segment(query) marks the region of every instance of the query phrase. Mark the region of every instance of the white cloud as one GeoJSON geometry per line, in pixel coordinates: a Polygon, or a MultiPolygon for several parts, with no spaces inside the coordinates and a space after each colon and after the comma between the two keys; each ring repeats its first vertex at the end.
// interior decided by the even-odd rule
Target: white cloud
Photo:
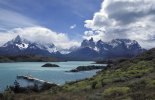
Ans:
{"type": "Polygon", "coordinates": [[[26,27],[35,26],[39,24],[35,21],[19,13],[14,11],[1,8],[0,9],[0,27],[4,29],[9,29],[19,27],[26,27]]]}
{"type": "Polygon", "coordinates": [[[88,38],[93,37],[97,39],[101,39],[105,41],[107,41],[116,38],[127,38],[137,40],[142,46],[146,48],[150,48],[155,47],[155,5],[155,1],[153,0],[104,0],[102,4],[101,9],[97,12],[95,13],[92,20],[86,20],[85,23],[85,27],[91,30],[86,32],[85,33],[84,38],[88,38]],[[88,33],[91,33],[91,35],[89,34],[88,36],[88,33]],[[93,31],[93,35],[92,33],[93,31]]]}
{"type": "Polygon", "coordinates": [[[101,39],[104,40],[105,36],[104,32],[102,31],[85,31],[84,34],[83,38],[85,39],[89,39],[88,40],[92,38],[93,36],[94,41],[97,41],[101,39]]]}
{"type": "Polygon", "coordinates": [[[73,29],[77,27],[77,25],[75,24],[73,25],[72,26],[71,24],[70,29],[73,29]]]}
{"type": "MultiPolygon", "coordinates": [[[[52,43],[58,47],[58,49],[67,49],[73,46],[79,46],[79,43],[73,40],[69,39],[67,35],[64,33],[58,33],[51,30],[47,28],[41,26],[34,20],[26,16],[12,10],[11,10],[0,8],[0,45],[2,45],[6,42],[14,38],[18,35],[19,35],[31,41],[36,42],[48,43],[52,43]]],[[[69,28],[73,29],[77,26],[76,25],[75,23],[74,25],[69,28]]],[[[11,5],[5,2],[1,2],[0,0],[0,3],[4,3],[9,5],[11,5]]],[[[10,6],[13,7],[14,9],[14,6],[10,6]]]]}
{"type": "Polygon", "coordinates": [[[19,35],[31,41],[36,42],[49,43],[53,43],[60,49],[67,49],[73,46],[77,46],[80,44],[77,42],[69,39],[67,35],[63,33],[57,33],[49,29],[42,27],[27,27],[25,28],[16,28],[12,30],[5,32],[1,32],[0,35],[0,41],[1,45],[11,39],[17,37],[15,36],[19,35]]]}

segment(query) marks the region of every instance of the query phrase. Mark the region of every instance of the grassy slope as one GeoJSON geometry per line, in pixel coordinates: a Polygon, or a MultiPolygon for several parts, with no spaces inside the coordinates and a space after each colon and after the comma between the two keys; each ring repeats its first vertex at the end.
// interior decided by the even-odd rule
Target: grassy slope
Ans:
{"type": "Polygon", "coordinates": [[[44,92],[41,93],[19,94],[10,93],[6,92],[4,97],[8,97],[4,99],[7,100],[155,100],[155,49],[151,49],[153,50],[148,51],[141,55],[133,59],[128,60],[124,60],[124,61],[116,65],[106,69],[100,72],[95,76],[89,79],[87,79],[75,82],[67,83],[59,89],[54,89],[44,92]],[[12,99],[6,99],[8,98],[14,98],[12,99]]]}

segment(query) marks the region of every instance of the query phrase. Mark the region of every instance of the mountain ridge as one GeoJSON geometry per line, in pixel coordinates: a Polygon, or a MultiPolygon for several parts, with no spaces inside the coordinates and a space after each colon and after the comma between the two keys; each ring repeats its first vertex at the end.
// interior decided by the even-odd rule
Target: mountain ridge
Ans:
{"type": "Polygon", "coordinates": [[[96,42],[95,43],[92,37],[90,40],[86,40],[86,39],[82,41],[81,46],[76,50],[68,54],[68,56],[78,59],[83,59],[83,58],[87,57],[87,60],[102,59],[107,59],[121,57],[133,57],[145,51],[146,50],[142,48],[137,41],[128,39],[114,39],[108,42],[104,42],[101,40],[100,40],[96,42]],[[86,51],[87,48],[87,53],[86,51]],[[93,56],[96,55],[98,56],[93,56]],[[79,58],[78,57],[79,55],[79,58]]]}
{"type": "MultiPolygon", "coordinates": [[[[39,42],[32,42],[18,35],[17,36],[17,37],[7,42],[2,46],[0,48],[0,55],[3,56],[19,56],[24,55],[22,56],[29,55],[35,55],[48,57],[52,57],[61,58],[67,60],[91,60],[108,59],[120,57],[133,57],[145,51],[146,50],[142,48],[137,41],[133,40],[125,39],[113,39],[113,40],[108,42],[104,42],[101,40],[100,40],[96,42],[92,38],[88,40],[86,40],[86,39],[81,42],[81,46],[79,47],[72,47],[69,49],[68,49],[70,52],[65,53],[61,53],[53,43],[49,43],[47,44],[39,42]]],[[[66,50],[63,51],[66,52],[67,50],[66,48],[66,50]]]]}

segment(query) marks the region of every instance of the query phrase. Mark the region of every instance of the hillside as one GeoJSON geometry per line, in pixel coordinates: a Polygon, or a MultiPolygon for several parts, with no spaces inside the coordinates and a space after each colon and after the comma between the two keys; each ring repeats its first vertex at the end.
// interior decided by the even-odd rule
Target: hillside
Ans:
{"type": "Polygon", "coordinates": [[[155,49],[152,49],[132,59],[128,59],[120,61],[97,73],[98,74],[89,79],[82,80],[74,82],[67,83],[58,89],[59,88],[54,88],[50,90],[43,92],[39,93],[35,93],[29,92],[25,94],[15,94],[12,92],[6,92],[0,97],[6,100],[155,100],[155,49]]]}
{"type": "Polygon", "coordinates": [[[19,56],[0,56],[0,63],[2,63],[6,62],[4,63],[9,62],[49,62],[58,61],[62,61],[64,60],[53,57],[48,57],[33,55],[29,55],[21,56],[23,55],[19,56]]]}

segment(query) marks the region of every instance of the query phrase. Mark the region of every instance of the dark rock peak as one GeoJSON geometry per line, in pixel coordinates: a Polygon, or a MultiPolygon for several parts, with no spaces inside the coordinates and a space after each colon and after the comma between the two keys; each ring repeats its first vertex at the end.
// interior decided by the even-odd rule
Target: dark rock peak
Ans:
{"type": "Polygon", "coordinates": [[[14,40],[14,42],[18,42],[16,43],[22,42],[23,39],[22,39],[18,34],[14,40]]]}
{"type": "Polygon", "coordinates": [[[93,38],[92,36],[89,40],[90,42],[94,42],[93,38]]]}
{"type": "Polygon", "coordinates": [[[96,45],[103,44],[107,44],[107,42],[102,42],[104,41],[100,40],[96,42],[96,45]]]}
{"type": "Polygon", "coordinates": [[[23,38],[19,35],[18,35],[10,42],[17,44],[26,43],[31,43],[29,41],[23,38]]]}
{"type": "Polygon", "coordinates": [[[17,35],[15,39],[16,40],[21,40],[21,39],[20,35],[17,35]]]}
{"type": "Polygon", "coordinates": [[[92,37],[90,40],[85,39],[85,40],[82,41],[81,46],[82,47],[86,47],[95,48],[95,44],[96,45],[92,37]]]}

